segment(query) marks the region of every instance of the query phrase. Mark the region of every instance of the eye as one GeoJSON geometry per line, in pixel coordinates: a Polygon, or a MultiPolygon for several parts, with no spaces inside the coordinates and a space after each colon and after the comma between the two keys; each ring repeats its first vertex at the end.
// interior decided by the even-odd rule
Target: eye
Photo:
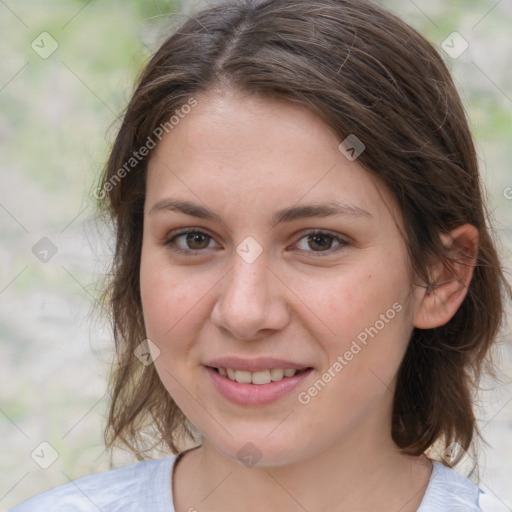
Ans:
{"type": "Polygon", "coordinates": [[[208,234],[202,231],[195,229],[190,229],[169,235],[164,241],[164,245],[170,246],[173,251],[180,254],[195,256],[202,250],[212,248],[209,242],[214,242],[213,238],[208,234]]]}
{"type": "MultiPolygon", "coordinates": [[[[175,233],[171,233],[164,241],[164,245],[169,246],[173,252],[184,255],[193,256],[198,256],[202,251],[216,247],[220,247],[208,233],[195,229],[188,229],[175,233]],[[216,244],[215,246],[209,245],[212,243],[216,244]]],[[[300,252],[317,253],[315,256],[321,256],[325,253],[331,254],[335,251],[339,250],[350,244],[350,242],[338,236],[322,230],[312,230],[300,239],[295,245],[300,252]]]]}
{"type": "Polygon", "coordinates": [[[322,253],[331,253],[349,245],[349,241],[331,233],[319,230],[315,230],[310,232],[301,238],[296,245],[300,251],[322,253]]]}

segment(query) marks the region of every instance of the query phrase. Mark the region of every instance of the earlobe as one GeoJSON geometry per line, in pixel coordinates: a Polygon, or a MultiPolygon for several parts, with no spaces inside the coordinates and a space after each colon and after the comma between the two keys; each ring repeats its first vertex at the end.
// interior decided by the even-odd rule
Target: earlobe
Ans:
{"type": "Polygon", "coordinates": [[[414,319],[414,327],[422,329],[429,329],[444,325],[453,317],[465,298],[473,273],[476,262],[478,250],[478,231],[476,227],[470,224],[465,224],[453,230],[448,234],[441,235],[442,242],[449,252],[446,261],[439,261],[434,264],[431,270],[433,285],[422,290],[414,319]]]}

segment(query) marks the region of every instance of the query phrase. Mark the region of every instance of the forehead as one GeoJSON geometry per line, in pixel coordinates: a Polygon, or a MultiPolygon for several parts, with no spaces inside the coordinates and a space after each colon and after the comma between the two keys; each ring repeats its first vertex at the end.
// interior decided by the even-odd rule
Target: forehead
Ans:
{"type": "Polygon", "coordinates": [[[153,203],[169,195],[199,199],[226,210],[229,204],[237,204],[239,208],[274,209],[291,204],[332,200],[351,203],[378,216],[398,211],[392,197],[380,179],[367,171],[355,161],[349,161],[339,149],[340,140],[331,128],[314,113],[302,106],[286,101],[241,94],[230,90],[222,90],[196,96],[197,105],[167,133],[152,154],[148,167],[146,213],[153,203]]]}

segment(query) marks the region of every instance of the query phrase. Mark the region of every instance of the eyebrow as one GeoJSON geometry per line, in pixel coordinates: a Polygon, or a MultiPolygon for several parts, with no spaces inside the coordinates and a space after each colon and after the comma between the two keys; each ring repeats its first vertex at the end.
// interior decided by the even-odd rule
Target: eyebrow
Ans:
{"type": "MultiPolygon", "coordinates": [[[[351,204],[347,202],[336,201],[332,201],[324,204],[313,204],[288,207],[277,211],[272,216],[270,224],[272,228],[279,224],[305,218],[318,217],[340,216],[341,215],[353,217],[367,217],[372,218],[372,215],[367,211],[351,204]]],[[[188,201],[169,198],[165,198],[156,202],[149,211],[149,216],[157,212],[166,211],[181,213],[198,218],[217,221],[223,223],[221,216],[204,206],[188,201]]]]}

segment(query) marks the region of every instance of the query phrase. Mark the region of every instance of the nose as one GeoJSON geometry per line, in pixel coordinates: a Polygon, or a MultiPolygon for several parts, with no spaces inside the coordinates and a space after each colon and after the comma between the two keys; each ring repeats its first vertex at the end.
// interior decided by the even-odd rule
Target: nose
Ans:
{"type": "Polygon", "coordinates": [[[236,253],[233,258],[233,266],[219,284],[220,290],[211,315],[213,323],[220,329],[229,332],[233,338],[248,340],[262,338],[269,335],[274,331],[282,330],[287,326],[290,320],[290,314],[287,302],[286,287],[268,265],[264,254],[249,264],[236,253]]]}

